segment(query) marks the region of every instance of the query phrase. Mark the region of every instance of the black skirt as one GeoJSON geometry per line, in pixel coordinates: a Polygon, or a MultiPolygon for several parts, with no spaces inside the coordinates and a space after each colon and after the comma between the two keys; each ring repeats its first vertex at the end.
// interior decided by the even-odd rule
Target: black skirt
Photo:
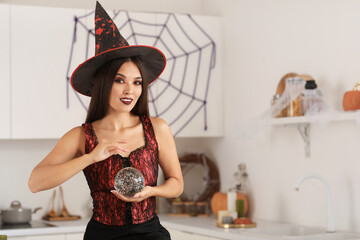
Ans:
{"type": "Polygon", "coordinates": [[[171,240],[169,232],[160,224],[157,214],[154,218],[144,223],[138,224],[118,226],[105,225],[91,218],[87,226],[84,236],[84,240],[171,240]]]}

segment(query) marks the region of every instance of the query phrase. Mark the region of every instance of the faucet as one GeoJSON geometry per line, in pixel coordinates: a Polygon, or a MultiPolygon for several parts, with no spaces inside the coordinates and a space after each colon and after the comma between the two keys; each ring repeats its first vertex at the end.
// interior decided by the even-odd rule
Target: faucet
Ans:
{"type": "Polygon", "coordinates": [[[330,190],[329,184],[325,178],[319,175],[315,174],[308,174],[299,179],[295,187],[295,190],[298,191],[299,189],[300,184],[305,180],[311,178],[317,179],[318,180],[322,182],[325,188],[326,193],[327,205],[327,219],[326,232],[331,233],[335,232],[334,221],[331,205],[330,190]]]}

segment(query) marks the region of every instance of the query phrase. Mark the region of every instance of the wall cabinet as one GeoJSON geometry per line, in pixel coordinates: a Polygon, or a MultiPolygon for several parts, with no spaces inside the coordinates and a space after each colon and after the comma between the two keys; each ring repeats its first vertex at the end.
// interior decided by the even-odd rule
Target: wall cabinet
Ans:
{"type": "MultiPolygon", "coordinates": [[[[17,6],[11,5],[11,80],[12,138],[18,139],[41,138],[58,138],[73,127],[82,123],[85,119],[86,111],[79,100],[80,96],[74,92],[66,78],[66,74],[68,66],[73,33],[74,19],[74,15],[83,15],[87,12],[83,10],[23,6],[17,6]]],[[[73,59],[80,61],[77,56],[73,59]]]]}
{"type": "MultiPolygon", "coordinates": [[[[3,33],[0,37],[0,66],[3,79],[0,91],[0,110],[5,116],[0,119],[0,138],[26,139],[59,138],[73,127],[81,125],[85,120],[86,112],[90,99],[74,91],[68,81],[72,72],[80,63],[94,55],[94,12],[88,10],[12,5],[2,4],[0,8],[0,19],[3,24],[0,27],[3,33]]],[[[118,27],[129,24],[131,18],[138,23],[130,27],[125,26],[121,30],[123,36],[140,35],[136,37],[128,37],[130,45],[139,44],[153,45],[163,51],[168,60],[162,78],[151,86],[149,97],[151,115],[161,117],[168,122],[174,135],[181,137],[221,136],[223,132],[222,111],[221,72],[221,54],[215,54],[220,52],[221,42],[220,18],[201,16],[176,15],[167,13],[142,13],[121,11],[117,13],[108,10],[118,27]],[[160,37],[159,44],[154,43],[154,38],[141,38],[140,34],[145,33],[160,37]],[[179,47],[173,40],[184,38],[179,47]],[[167,27],[172,29],[171,35],[167,27]]]]}
{"type": "Polygon", "coordinates": [[[2,34],[0,34],[0,69],[1,77],[0,81],[1,85],[0,90],[0,111],[1,115],[0,134],[0,139],[6,139],[10,138],[11,134],[11,124],[10,97],[11,99],[10,90],[10,38],[9,34],[4,34],[10,32],[10,9],[9,5],[0,4],[0,31],[2,34]]]}

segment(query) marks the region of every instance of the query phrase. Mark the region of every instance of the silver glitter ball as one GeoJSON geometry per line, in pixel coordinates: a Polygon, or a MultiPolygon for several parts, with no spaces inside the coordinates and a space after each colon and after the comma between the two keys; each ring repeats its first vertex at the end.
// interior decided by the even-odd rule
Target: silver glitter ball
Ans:
{"type": "Polygon", "coordinates": [[[126,197],[132,197],[137,193],[142,191],[144,187],[145,183],[144,177],[138,169],[131,167],[127,167],[122,169],[116,174],[114,185],[116,191],[120,193],[126,197]]]}

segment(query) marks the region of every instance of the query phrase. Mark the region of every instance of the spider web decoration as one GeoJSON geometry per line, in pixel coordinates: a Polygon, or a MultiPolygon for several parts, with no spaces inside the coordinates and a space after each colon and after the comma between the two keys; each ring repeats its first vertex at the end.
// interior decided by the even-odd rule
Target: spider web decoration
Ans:
{"type": "MultiPolygon", "coordinates": [[[[181,15],[170,13],[150,13],[130,12],[123,10],[114,10],[111,17],[119,29],[122,35],[126,38],[130,45],[147,45],[155,47],[161,50],[166,55],[167,63],[165,70],[155,82],[149,86],[149,107],[151,116],[160,117],[166,120],[170,126],[175,136],[183,130],[193,119],[197,115],[203,113],[203,127],[206,132],[208,127],[207,118],[207,101],[210,84],[211,75],[216,63],[216,44],[206,31],[199,25],[191,15],[181,15]]],[[[75,69],[76,65],[73,64],[83,61],[94,55],[95,38],[93,25],[94,11],[90,13],[82,16],[75,16],[74,21],[74,29],[73,38],[67,74],[67,95],[69,97],[71,69],[75,69]],[[73,56],[78,54],[84,58],[79,61],[74,61],[73,56]]],[[[74,91],[78,99],[86,111],[89,100],[74,91]]]]}

